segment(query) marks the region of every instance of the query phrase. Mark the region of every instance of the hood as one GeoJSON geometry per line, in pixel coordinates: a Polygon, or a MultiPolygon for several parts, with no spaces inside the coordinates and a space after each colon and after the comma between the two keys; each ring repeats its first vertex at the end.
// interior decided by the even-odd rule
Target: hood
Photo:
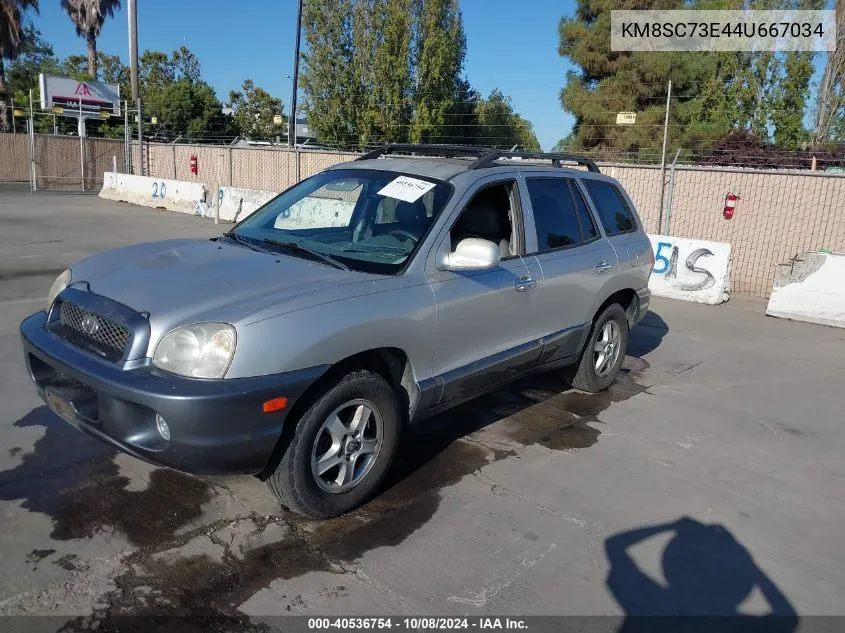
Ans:
{"type": "MultiPolygon", "coordinates": [[[[136,245],[97,254],[72,266],[72,283],[87,282],[92,292],[109,297],[140,312],[149,312],[152,325],[173,326],[192,320],[248,321],[252,314],[265,307],[282,303],[304,294],[311,294],[315,303],[332,287],[374,280],[374,275],[336,269],[323,263],[285,254],[258,252],[242,246],[224,242],[199,239],[182,239],[136,245]]],[[[278,313],[286,311],[280,305],[278,313]]]]}

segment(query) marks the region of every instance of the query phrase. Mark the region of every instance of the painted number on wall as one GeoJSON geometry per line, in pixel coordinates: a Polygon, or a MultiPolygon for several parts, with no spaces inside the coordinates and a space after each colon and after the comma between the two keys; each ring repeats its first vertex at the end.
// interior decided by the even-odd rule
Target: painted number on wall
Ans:
{"type": "MultiPolygon", "coordinates": [[[[712,287],[715,283],[715,279],[709,270],[697,264],[700,257],[713,255],[712,251],[706,248],[700,248],[691,252],[686,260],[685,265],[690,272],[703,275],[698,282],[690,283],[679,283],[682,290],[691,291],[703,290],[712,287]]],[[[667,279],[677,279],[677,263],[679,255],[679,248],[670,242],[658,242],[655,254],[655,266],[652,274],[662,274],[667,279]],[[668,256],[664,253],[664,248],[668,256]]]]}
{"type": "Polygon", "coordinates": [[[152,184],[152,198],[166,198],[166,184],[163,182],[158,182],[154,181],[152,184]]]}

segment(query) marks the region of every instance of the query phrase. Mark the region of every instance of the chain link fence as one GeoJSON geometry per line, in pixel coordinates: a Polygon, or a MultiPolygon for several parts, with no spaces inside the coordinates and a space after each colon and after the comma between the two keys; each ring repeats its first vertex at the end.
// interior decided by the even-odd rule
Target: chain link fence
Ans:
{"type": "MultiPolygon", "coordinates": [[[[648,232],[726,242],[733,244],[732,291],[766,297],[770,292],[776,266],[807,250],[845,251],[845,175],[804,170],[782,171],[680,165],[664,173],[656,165],[600,163],[601,171],[619,180],[635,203],[648,232]],[[721,213],[728,192],[739,196],[734,217],[726,221],[721,213]]],[[[204,183],[210,193],[223,185],[278,192],[332,165],[356,158],[357,153],[277,147],[244,147],[144,142],[143,157],[137,141],[132,141],[132,171],[139,174],[143,158],[144,173],[155,177],[204,183]],[[190,171],[191,157],[197,157],[198,174],[190,171]]],[[[125,143],[121,140],[72,137],[0,133],[0,181],[33,181],[35,188],[86,191],[100,190],[104,171],[126,171],[125,143]]]]}

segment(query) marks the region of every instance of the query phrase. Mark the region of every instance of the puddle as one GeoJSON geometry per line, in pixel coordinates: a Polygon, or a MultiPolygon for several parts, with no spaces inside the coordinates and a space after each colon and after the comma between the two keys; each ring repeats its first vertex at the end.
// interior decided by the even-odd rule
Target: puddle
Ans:
{"type": "Polygon", "coordinates": [[[199,479],[170,470],[158,469],[151,472],[149,485],[142,491],[127,490],[130,481],[113,461],[113,453],[101,443],[72,428],[44,407],[40,407],[15,423],[16,427],[44,426],[45,433],[17,467],[0,473],[0,500],[24,500],[22,508],[48,515],[53,521],[51,538],[63,541],[95,537],[102,530],[118,530],[134,545],[149,546],[173,537],[179,528],[200,516],[202,505],[212,498],[212,490],[209,484],[199,479]],[[81,463],[74,460],[68,463],[69,454],[80,460],[90,459],[81,463]]]}
{"type": "MultiPolygon", "coordinates": [[[[48,514],[54,520],[54,539],[86,538],[112,526],[141,547],[127,558],[124,574],[115,579],[118,589],[107,597],[109,608],[96,616],[103,632],[149,630],[150,620],[126,618],[141,615],[161,617],[162,626],[170,618],[190,618],[190,623],[182,621],[177,630],[191,632],[223,627],[231,631],[256,631],[236,608],[273,581],[290,579],[311,572],[346,573],[346,568],[374,548],[398,546],[434,517],[441,501],[440,490],[493,462],[516,455],[519,446],[538,444],[554,450],[570,451],[588,448],[599,440],[602,411],[647,389],[636,381],[648,365],[644,360],[627,358],[620,379],[606,392],[591,395],[569,390],[558,373],[530,377],[419,424],[406,434],[383,491],[367,505],[330,521],[310,521],[281,511],[278,517],[242,517],[258,530],[284,530],[284,537],[236,555],[233,545],[219,535],[232,524],[231,517],[178,536],[177,529],[200,516],[200,508],[215,494],[204,481],[162,469],[151,472],[149,487],[142,491],[126,491],[128,481],[109,456],[70,470],[78,471],[71,486],[27,498],[23,507],[48,514]],[[161,558],[161,553],[182,547],[196,554],[161,558]],[[510,444],[487,442],[487,432],[471,435],[486,428],[510,444]],[[192,540],[200,539],[204,546],[190,550],[192,540]]],[[[36,445],[36,453],[59,448],[43,438],[36,445]]],[[[87,619],[70,621],[64,631],[82,630],[87,619]]],[[[45,424],[47,439],[55,432],[55,424],[45,424]]]]}

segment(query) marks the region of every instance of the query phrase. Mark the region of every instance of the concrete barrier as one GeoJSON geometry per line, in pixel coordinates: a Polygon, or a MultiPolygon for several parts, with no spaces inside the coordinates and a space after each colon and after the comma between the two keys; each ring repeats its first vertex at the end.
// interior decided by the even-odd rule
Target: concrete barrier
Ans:
{"type": "Polygon", "coordinates": [[[766,311],[767,315],[776,317],[845,328],[845,254],[821,252],[805,252],[789,263],[779,265],[776,270],[773,288],[766,311]]]}
{"type": "Polygon", "coordinates": [[[139,205],[199,215],[208,215],[205,184],[200,182],[191,182],[140,176],[105,171],[103,185],[99,196],[106,199],[126,202],[139,205]]]}
{"type": "Polygon", "coordinates": [[[649,281],[649,287],[654,295],[713,305],[722,303],[728,300],[730,291],[731,244],[722,242],[715,242],[659,235],[649,235],[655,258],[655,265],[649,281]]]}
{"type": "Polygon", "coordinates": [[[269,200],[279,194],[270,191],[222,186],[217,190],[217,203],[219,207],[219,218],[226,221],[239,222],[250,215],[269,200]]]}

